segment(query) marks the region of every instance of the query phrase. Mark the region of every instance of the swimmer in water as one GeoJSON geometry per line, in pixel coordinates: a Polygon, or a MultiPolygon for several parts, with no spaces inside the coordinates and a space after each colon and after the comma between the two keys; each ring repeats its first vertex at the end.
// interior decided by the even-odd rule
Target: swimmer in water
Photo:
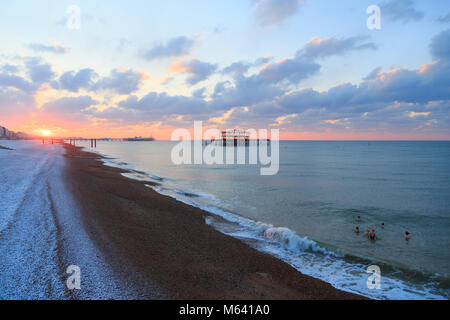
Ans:
{"type": "Polygon", "coordinates": [[[369,235],[369,239],[373,241],[376,241],[378,238],[377,237],[374,229],[373,228],[369,235]]]}
{"type": "Polygon", "coordinates": [[[365,236],[368,237],[370,236],[370,231],[368,228],[365,233],[365,236]]]}
{"type": "Polygon", "coordinates": [[[405,240],[408,240],[406,241],[410,240],[411,236],[411,235],[407,230],[405,233],[405,240]]]}
{"type": "Polygon", "coordinates": [[[359,216],[358,215],[356,220],[359,221],[361,220],[361,217],[359,216]]]}
{"type": "Polygon", "coordinates": [[[358,234],[360,233],[360,231],[358,226],[356,226],[354,230],[355,233],[358,234]]]}
{"type": "Polygon", "coordinates": [[[381,225],[382,228],[384,229],[385,226],[384,221],[381,225]]]}

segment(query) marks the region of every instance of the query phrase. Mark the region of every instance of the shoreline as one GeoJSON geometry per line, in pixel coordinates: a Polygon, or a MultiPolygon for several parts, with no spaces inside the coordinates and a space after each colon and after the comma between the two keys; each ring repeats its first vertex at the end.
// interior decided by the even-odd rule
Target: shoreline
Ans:
{"type": "MultiPolygon", "coordinates": [[[[290,300],[307,299],[368,299],[364,297],[339,290],[324,281],[304,275],[286,263],[270,255],[256,250],[239,240],[226,235],[206,224],[204,218],[212,214],[159,193],[146,186],[152,183],[133,180],[120,175],[129,171],[104,165],[100,155],[84,151],[80,148],[65,144],[67,165],[65,176],[76,199],[82,208],[82,222],[94,243],[108,259],[114,271],[126,281],[128,267],[113,261],[119,260],[128,264],[150,283],[154,283],[160,291],[159,299],[204,299],[208,300],[223,299],[286,299],[290,300]]],[[[139,288],[142,298],[155,298],[154,288],[150,288],[148,294],[145,287],[139,288]]]]}

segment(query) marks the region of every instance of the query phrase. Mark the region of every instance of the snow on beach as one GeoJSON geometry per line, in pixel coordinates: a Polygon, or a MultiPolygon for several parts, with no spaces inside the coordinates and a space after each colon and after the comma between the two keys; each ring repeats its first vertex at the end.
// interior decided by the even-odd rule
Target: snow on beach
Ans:
{"type": "Polygon", "coordinates": [[[79,208],[68,189],[63,178],[65,165],[64,148],[59,144],[42,144],[36,141],[0,141],[0,145],[13,150],[0,149],[0,299],[102,299],[117,298],[126,299],[139,298],[133,289],[128,287],[116,278],[84,229],[81,221],[79,208]],[[66,281],[70,274],[65,273],[69,265],[78,265],[81,270],[81,290],[67,290],[66,281]]]}

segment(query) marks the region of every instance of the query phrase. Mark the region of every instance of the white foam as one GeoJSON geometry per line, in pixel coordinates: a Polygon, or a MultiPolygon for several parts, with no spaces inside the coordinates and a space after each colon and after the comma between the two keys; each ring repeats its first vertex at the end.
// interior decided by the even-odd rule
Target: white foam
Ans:
{"type": "Polygon", "coordinates": [[[366,272],[367,265],[346,262],[340,254],[324,249],[313,240],[298,235],[290,229],[282,227],[274,227],[273,225],[254,221],[226,211],[219,208],[200,204],[183,197],[172,189],[160,186],[148,186],[159,193],[172,197],[182,202],[199,208],[222,218],[243,228],[235,228],[230,231],[212,217],[206,217],[205,222],[226,234],[242,240],[256,249],[270,254],[288,263],[302,273],[327,282],[336,288],[345,291],[362,295],[374,299],[387,299],[398,300],[402,299],[413,300],[419,300],[423,299],[438,300],[447,299],[442,295],[436,293],[432,285],[417,287],[409,285],[401,280],[382,276],[382,290],[371,290],[367,288],[366,282],[369,276],[366,272]]]}
{"type": "MultiPolygon", "coordinates": [[[[233,224],[234,228],[229,226],[225,227],[220,221],[209,216],[204,221],[223,233],[240,239],[256,249],[270,254],[286,262],[304,274],[323,280],[341,290],[358,294],[374,299],[406,299],[410,300],[419,299],[448,299],[436,291],[431,283],[426,286],[416,286],[410,285],[401,280],[382,275],[382,290],[371,290],[367,288],[366,281],[369,276],[366,272],[367,265],[356,263],[350,263],[344,260],[342,254],[324,248],[314,241],[305,237],[300,236],[288,228],[282,227],[276,227],[268,223],[254,221],[215,206],[207,205],[195,201],[183,193],[199,195],[199,199],[208,199],[220,204],[220,200],[213,195],[195,191],[185,192],[181,190],[164,186],[156,186],[146,185],[159,193],[173,198],[186,204],[200,208],[233,224]]],[[[104,158],[105,164],[124,168],[104,158]]],[[[135,175],[131,173],[128,177],[134,179],[140,179],[135,175]]]]}

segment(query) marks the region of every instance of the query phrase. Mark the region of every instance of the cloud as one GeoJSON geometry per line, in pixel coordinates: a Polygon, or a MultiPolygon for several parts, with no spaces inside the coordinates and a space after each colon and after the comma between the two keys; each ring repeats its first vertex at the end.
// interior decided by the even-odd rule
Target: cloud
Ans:
{"type": "Polygon", "coordinates": [[[224,68],[222,71],[223,74],[246,74],[251,66],[250,64],[245,62],[239,61],[240,62],[235,62],[224,68]]]}
{"type": "MultiPolygon", "coordinates": [[[[100,80],[93,85],[92,90],[110,90],[119,94],[130,94],[139,89],[142,82],[146,77],[143,73],[134,71],[130,69],[126,70],[119,69],[113,69],[108,77],[101,78],[100,80]]],[[[86,80],[89,76],[84,76],[86,80]]]]}
{"type": "Polygon", "coordinates": [[[392,21],[399,21],[404,23],[412,21],[419,21],[424,17],[424,13],[415,9],[413,0],[389,0],[384,2],[380,3],[381,15],[386,18],[392,21]]]}
{"type": "Polygon", "coordinates": [[[20,76],[4,73],[0,73],[0,87],[10,87],[15,88],[21,90],[25,92],[32,93],[38,88],[30,82],[20,76]]]}
{"type": "Polygon", "coordinates": [[[41,58],[26,58],[25,64],[28,70],[28,73],[34,85],[40,86],[40,84],[47,83],[54,78],[55,74],[52,70],[51,66],[49,64],[41,62],[41,58]]]}
{"type": "Polygon", "coordinates": [[[422,68],[418,70],[394,69],[383,73],[379,73],[376,77],[364,81],[359,85],[355,85],[348,83],[342,84],[323,92],[318,92],[312,89],[304,89],[284,96],[279,102],[280,106],[287,111],[294,112],[304,111],[309,108],[325,108],[326,110],[343,111],[350,113],[359,113],[373,111],[377,106],[395,102],[425,104],[433,101],[450,100],[450,87],[449,64],[440,62],[429,64],[426,68],[422,68]]]}
{"type": "Polygon", "coordinates": [[[4,64],[4,65],[0,67],[0,71],[10,73],[12,74],[17,73],[19,72],[19,68],[16,66],[9,64],[4,64]]]}
{"type": "Polygon", "coordinates": [[[376,78],[381,71],[383,69],[380,67],[376,67],[378,68],[373,69],[367,76],[362,79],[364,80],[371,80],[376,78]]]}
{"type": "MultiPolygon", "coordinates": [[[[50,120],[78,119],[108,126],[143,124],[162,122],[166,125],[186,126],[191,125],[193,120],[205,120],[209,125],[255,127],[279,126],[283,129],[295,131],[321,131],[372,130],[376,132],[398,132],[402,130],[408,134],[416,130],[431,130],[449,135],[450,121],[450,65],[449,56],[450,30],[444,30],[430,41],[430,52],[434,60],[415,69],[396,68],[382,72],[380,67],[373,69],[359,84],[343,83],[324,91],[307,88],[297,89],[297,85],[303,80],[318,73],[321,67],[317,59],[343,54],[353,50],[374,49],[364,37],[353,37],[342,39],[327,38],[312,46],[310,41],[292,57],[275,62],[269,57],[247,62],[239,61],[230,64],[219,72],[227,76],[215,84],[214,90],[202,88],[192,91],[191,95],[171,95],[167,93],[150,91],[142,95],[135,93],[144,79],[142,73],[131,70],[113,69],[110,75],[101,78],[93,69],[63,72],[55,81],[51,66],[36,58],[24,58],[25,68],[20,67],[13,73],[0,69],[0,109],[0,114],[8,116],[7,109],[13,113],[15,109],[34,113],[50,120]],[[99,103],[88,95],[61,98],[45,104],[39,109],[34,108],[34,93],[44,83],[51,83],[56,90],[65,90],[75,93],[83,89],[96,92],[96,96],[106,95],[100,107],[92,107],[99,103]]],[[[168,70],[176,74],[186,74],[189,86],[209,78],[218,69],[216,64],[194,60],[173,63],[168,70]]]]}
{"type": "Polygon", "coordinates": [[[302,5],[307,1],[304,0],[251,0],[256,6],[257,13],[256,14],[258,23],[263,26],[279,25],[283,23],[283,22],[297,13],[302,5]]]}
{"type": "Polygon", "coordinates": [[[296,84],[300,81],[307,78],[316,73],[320,70],[320,65],[316,63],[309,59],[298,58],[296,59],[285,59],[275,63],[269,64],[263,67],[259,75],[262,81],[269,83],[279,83],[283,81],[286,81],[292,84],[296,84]]]}
{"type": "Polygon", "coordinates": [[[433,38],[430,44],[430,50],[431,54],[434,59],[445,60],[450,61],[450,29],[448,29],[443,31],[434,37],[433,38]]]}
{"type": "Polygon", "coordinates": [[[92,107],[99,104],[98,101],[89,96],[79,96],[77,97],[63,97],[46,103],[36,111],[36,120],[44,121],[46,123],[50,123],[54,126],[61,126],[65,128],[69,128],[72,127],[78,129],[82,126],[89,124],[92,119],[92,115],[95,111],[92,107]]]}
{"type": "Polygon", "coordinates": [[[64,97],[47,103],[42,106],[40,110],[54,114],[65,115],[71,115],[81,112],[85,109],[89,108],[90,106],[98,104],[98,101],[94,100],[89,96],[81,96],[77,97],[64,97]]]}
{"type": "Polygon", "coordinates": [[[412,118],[419,116],[424,116],[426,117],[430,115],[430,112],[416,112],[410,111],[412,112],[409,112],[408,116],[412,118]]]}
{"type": "Polygon", "coordinates": [[[171,115],[189,115],[187,114],[199,115],[208,113],[209,105],[202,99],[194,97],[188,97],[180,95],[170,96],[165,93],[150,92],[141,98],[135,96],[131,96],[119,103],[119,107],[120,107],[128,111],[132,111],[139,114],[144,114],[151,118],[157,116],[163,115],[167,117],[171,115]]]}
{"type": "Polygon", "coordinates": [[[195,41],[185,36],[181,36],[176,38],[171,39],[165,44],[161,43],[156,45],[149,50],[144,53],[144,58],[150,61],[155,59],[159,59],[173,57],[177,57],[182,56],[188,54],[194,45],[195,41]]]}
{"type": "Polygon", "coordinates": [[[71,71],[66,72],[60,76],[60,78],[56,81],[52,82],[52,86],[56,89],[62,89],[67,90],[73,92],[77,92],[81,89],[85,89],[89,90],[93,88],[94,84],[94,78],[98,77],[94,70],[89,68],[85,68],[77,72],[71,71]]]}
{"type": "Polygon", "coordinates": [[[239,74],[244,74],[248,72],[250,68],[255,67],[256,67],[267,64],[272,61],[273,58],[270,56],[265,56],[267,57],[262,57],[257,59],[253,62],[249,62],[241,61],[235,62],[226,67],[222,70],[222,74],[230,74],[234,75],[239,74]]]}
{"type": "Polygon", "coordinates": [[[168,71],[181,74],[185,73],[190,74],[186,80],[187,84],[194,85],[200,82],[205,80],[212,74],[217,70],[217,64],[213,64],[195,59],[188,62],[175,62],[169,67],[168,71]]]}
{"type": "Polygon", "coordinates": [[[291,119],[298,117],[298,114],[290,114],[288,115],[281,116],[277,118],[276,119],[276,123],[270,124],[269,125],[269,126],[276,127],[281,126],[286,123],[290,123],[291,122],[290,118],[291,119]]]}
{"type": "Polygon", "coordinates": [[[449,13],[445,15],[438,18],[437,21],[440,23],[450,23],[450,11],[449,13]]]}
{"type": "Polygon", "coordinates": [[[137,72],[130,69],[125,69],[117,68],[112,70],[109,76],[101,77],[92,69],[86,68],[78,71],[79,72],[69,71],[64,73],[56,80],[51,82],[52,87],[55,89],[60,89],[72,92],[77,92],[81,89],[84,89],[88,91],[109,90],[118,94],[130,94],[139,89],[144,80],[148,79],[148,76],[142,72],[137,72]]]}
{"type": "Polygon", "coordinates": [[[206,88],[200,88],[196,90],[195,89],[192,93],[192,96],[196,98],[203,99],[205,96],[206,88]]]}
{"type": "Polygon", "coordinates": [[[33,95],[29,93],[8,88],[2,84],[0,74],[0,119],[5,120],[11,120],[11,118],[18,117],[24,118],[28,113],[34,109],[35,101],[33,95]]]}
{"type": "Polygon", "coordinates": [[[248,77],[241,75],[236,76],[233,80],[234,84],[228,81],[218,83],[215,88],[213,96],[214,100],[211,102],[213,110],[222,110],[234,107],[248,106],[272,99],[283,94],[284,90],[274,86],[273,82],[262,79],[259,74],[248,77]]]}
{"type": "Polygon", "coordinates": [[[69,47],[65,46],[62,45],[55,42],[51,42],[51,44],[49,45],[37,43],[30,44],[28,47],[34,51],[37,52],[49,52],[57,54],[63,54],[67,53],[70,49],[69,47]]]}
{"type": "Polygon", "coordinates": [[[49,83],[54,78],[55,74],[49,64],[42,62],[40,58],[25,58],[25,69],[29,79],[19,74],[19,67],[7,64],[1,68],[0,77],[0,86],[7,88],[13,88],[17,90],[20,90],[28,94],[34,94],[42,84],[49,83]]]}
{"type": "Polygon", "coordinates": [[[308,43],[297,54],[298,56],[308,58],[321,58],[329,56],[338,55],[342,55],[348,52],[352,51],[356,51],[368,49],[375,50],[377,49],[377,45],[372,42],[365,42],[369,37],[359,36],[352,37],[341,39],[330,38],[322,39],[315,37],[308,41],[308,43]]]}

